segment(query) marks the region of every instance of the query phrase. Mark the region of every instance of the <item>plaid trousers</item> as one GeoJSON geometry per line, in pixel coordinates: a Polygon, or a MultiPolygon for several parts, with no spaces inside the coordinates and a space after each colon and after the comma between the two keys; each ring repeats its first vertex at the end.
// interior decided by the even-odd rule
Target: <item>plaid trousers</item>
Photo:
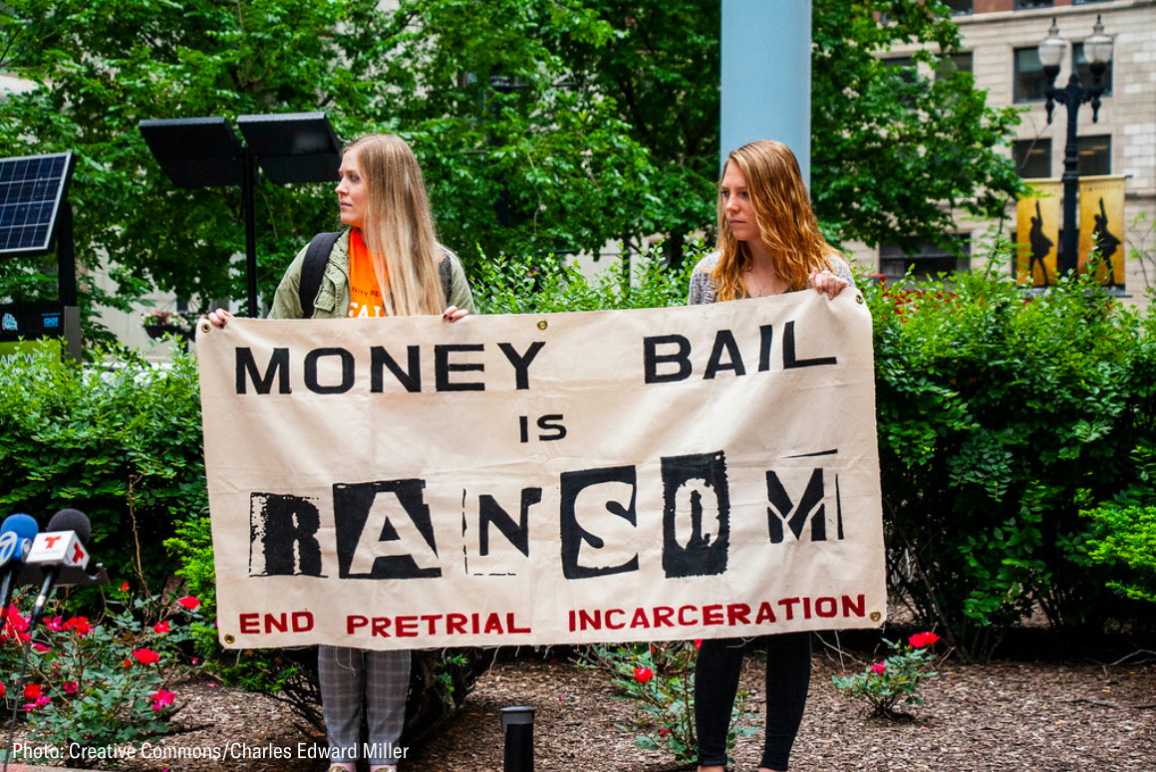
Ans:
{"type": "Polygon", "coordinates": [[[411,661],[409,651],[373,651],[343,647],[319,646],[318,659],[322,706],[332,758],[350,761],[361,758],[359,735],[363,702],[367,707],[369,757],[369,765],[397,764],[399,757],[397,743],[403,727],[411,661]]]}

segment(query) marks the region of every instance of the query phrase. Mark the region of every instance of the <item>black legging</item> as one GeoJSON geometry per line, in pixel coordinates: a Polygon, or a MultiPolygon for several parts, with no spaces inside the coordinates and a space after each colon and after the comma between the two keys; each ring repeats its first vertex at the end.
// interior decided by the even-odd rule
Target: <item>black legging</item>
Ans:
{"type": "MultiPolygon", "coordinates": [[[[765,689],[766,705],[766,737],[761,766],[773,770],[786,770],[792,746],[801,722],[808,692],[811,666],[810,632],[766,636],[767,660],[765,689]]],[[[728,762],[726,749],[730,720],[737,691],[743,656],[744,641],[740,639],[704,639],[698,654],[695,679],[696,723],[700,766],[724,765],[728,762]]]]}

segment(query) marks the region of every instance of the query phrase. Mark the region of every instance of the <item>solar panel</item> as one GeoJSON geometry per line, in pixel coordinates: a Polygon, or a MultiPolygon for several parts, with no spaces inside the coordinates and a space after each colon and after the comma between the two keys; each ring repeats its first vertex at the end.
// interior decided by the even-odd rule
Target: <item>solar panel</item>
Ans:
{"type": "Polygon", "coordinates": [[[338,182],[341,157],[341,146],[325,112],[239,116],[237,121],[240,131],[269,181],[279,184],[325,182],[338,182]]]}
{"type": "Polygon", "coordinates": [[[203,117],[197,118],[146,120],[140,122],[138,126],[152,153],[175,186],[182,188],[194,188],[224,186],[238,186],[242,184],[243,166],[241,159],[242,146],[224,117],[203,117]]]}
{"type": "Polygon", "coordinates": [[[55,154],[0,159],[0,256],[35,256],[49,253],[57,223],[60,205],[64,199],[75,161],[71,152],[55,154]]]}

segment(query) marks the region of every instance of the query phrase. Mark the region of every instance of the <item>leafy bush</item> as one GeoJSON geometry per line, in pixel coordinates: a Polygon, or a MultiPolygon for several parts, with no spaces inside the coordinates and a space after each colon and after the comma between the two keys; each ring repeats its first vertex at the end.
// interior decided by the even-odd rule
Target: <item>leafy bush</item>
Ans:
{"type": "MultiPolygon", "coordinates": [[[[638,732],[636,746],[648,750],[658,750],[664,747],[680,762],[687,763],[697,760],[697,747],[694,706],[694,680],[697,646],[685,641],[634,644],[623,646],[593,645],[585,649],[579,662],[608,671],[620,698],[632,700],[642,717],[631,727],[619,727],[625,730],[638,732]]],[[[755,729],[739,726],[740,719],[746,714],[747,692],[741,689],[734,705],[727,742],[727,749],[733,748],[737,736],[753,733],[755,729]]]]}
{"type": "Polygon", "coordinates": [[[1105,506],[1084,513],[1104,526],[1104,533],[1101,537],[1089,539],[1090,555],[1095,561],[1123,563],[1134,572],[1135,578],[1109,581],[1108,586],[1134,599],[1156,602],[1156,506],[1134,507],[1119,507],[1105,506]]]}
{"type": "Polygon", "coordinates": [[[172,535],[174,523],[207,507],[196,360],[179,354],[165,367],[150,364],[135,356],[106,353],[100,366],[87,367],[63,362],[53,353],[30,346],[27,352],[4,358],[0,371],[0,509],[34,514],[44,528],[48,514],[64,507],[79,507],[92,521],[92,552],[107,566],[136,573],[145,588],[162,588],[177,563],[163,552],[163,539],[172,535]]]}
{"type": "Polygon", "coordinates": [[[912,635],[906,645],[884,639],[884,643],[897,653],[867,667],[864,672],[850,676],[841,675],[831,676],[836,689],[851,697],[864,699],[872,706],[874,716],[894,718],[904,715],[894,709],[901,702],[908,704],[921,705],[925,703],[916,693],[923,681],[936,676],[937,672],[927,670],[933,658],[930,647],[939,640],[939,636],[931,631],[912,635]]]}
{"type": "Polygon", "coordinates": [[[910,604],[920,625],[938,627],[966,656],[988,657],[1000,639],[1000,631],[1039,608],[1053,625],[1098,623],[1114,609],[1105,601],[1108,570],[1087,559],[1088,524],[1078,513],[1117,494],[1137,478],[1138,468],[1125,459],[1142,438],[1152,438],[1156,409],[1156,347],[1152,320],[1120,306],[1095,285],[1067,279],[1044,295],[1025,294],[998,266],[1008,264],[998,249],[993,267],[912,288],[879,286],[865,290],[874,316],[878,428],[891,586],[910,604]]]}
{"type": "Polygon", "coordinates": [[[1082,513],[1092,521],[1091,532],[1087,541],[1090,559],[1113,567],[1113,578],[1107,586],[1126,597],[1141,601],[1156,602],[1156,504],[1156,447],[1143,440],[1132,453],[1132,460],[1138,470],[1138,479],[1110,501],[1082,513]]]}
{"type": "Polygon", "coordinates": [[[491,314],[542,313],[664,307],[685,305],[688,293],[690,271],[707,250],[701,242],[691,246],[682,269],[674,270],[667,268],[659,245],[627,262],[618,261],[592,278],[586,277],[576,264],[567,265],[560,259],[552,257],[544,260],[523,256],[506,256],[482,259],[471,282],[480,311],[491,314]]]}

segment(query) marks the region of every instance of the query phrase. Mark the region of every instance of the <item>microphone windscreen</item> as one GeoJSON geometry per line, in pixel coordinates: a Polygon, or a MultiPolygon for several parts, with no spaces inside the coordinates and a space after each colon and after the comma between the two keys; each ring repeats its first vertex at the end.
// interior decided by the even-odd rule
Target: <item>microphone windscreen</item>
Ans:
{"type": "Polygon", "coordinates": [[[14,514],[7,517],[0,526],[0,533],[7,532],[15,532],[20,539],[34,540],[39,530],[38,525],[35,519],[26,514],[14,514]]]}
{"type": "Polygon", "coordinates": [[[91,524],[88,517],[77,509],[62,509],[51,518],[45,532],[75,531],[79,541],[86,546],[91,534],[91,524]]]}

